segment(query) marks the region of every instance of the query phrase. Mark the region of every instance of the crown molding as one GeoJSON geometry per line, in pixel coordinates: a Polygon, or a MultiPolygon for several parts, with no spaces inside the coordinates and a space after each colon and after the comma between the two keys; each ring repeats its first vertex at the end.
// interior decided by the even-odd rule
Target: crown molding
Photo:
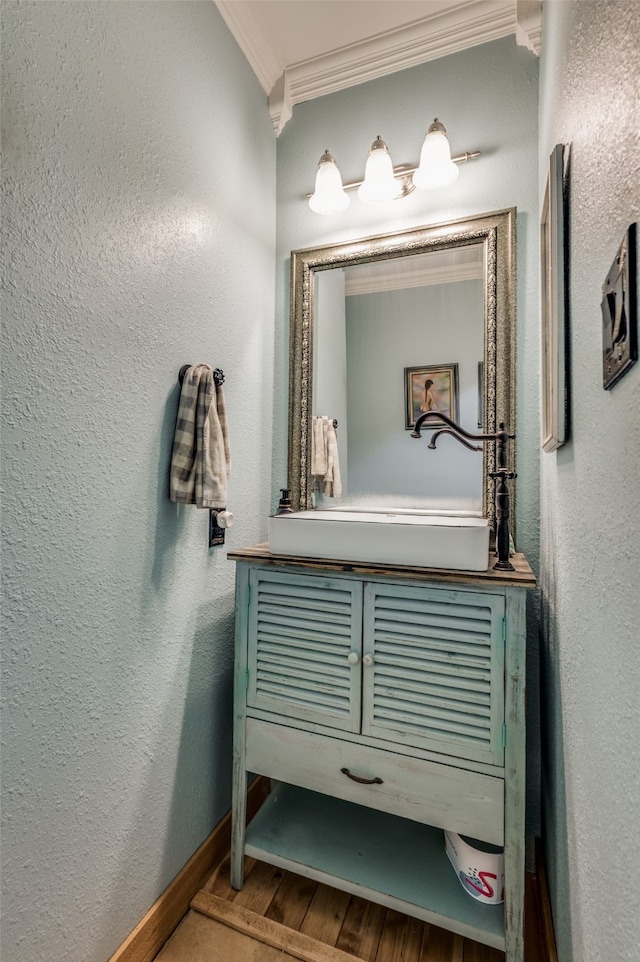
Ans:
{"type": "Polygon", "coordinates": [[[541,26],[541,0],[471,0],[421,19],[306,60],[287,65],[277,48],[278,38],[270,34],[268,20],[263,16],[260,0],[215,0],[216,6],[243,52],[269,99],[269,109],[276,134],[280,133],[290,116],[295,104],[322,96],[481,44],[513,34],[520,43],[539,55],[541,26]]]}
{"type": "Polygon", "coordinates": [[[238,3],[233,0],[214,0],[217,8],[248,61],[263,89],[269,95],[286,67],[271,38],[268,29],[260,14],[260,3],[253,0],[238,3]]]}
{"type": "Polygon", "coordinates": [[[324,55],[289,66],[286,71],[293,104],[312,99],[480,44],[514,33],[516,25],[514,0],[471,0],[467,3],[373,37],[332,51],[324,55]]]}
{"type": "Polygon", "coordinates": [[[276,82],[268,98],[269,110],[276,136],[277,138],[292,115],[293,107],[287,74],[284,70],[276,82]]]}
{"type": "Polygon", "coordinates": [[[542,3],[538,0],[516,0],[516,28],[515,33],[518,44],[526,47],[540,57],[542,16],[542,3]]]}
{"type": "Polygon", "coordinates": [[[409,271],[380,271],[370,275],[350,274],[348,269],[345,273],[345,296],[351,296],[443,284],[484,278],[484,271],[482,263],[472,262],[427,268],[425,267],[409,271]]]}

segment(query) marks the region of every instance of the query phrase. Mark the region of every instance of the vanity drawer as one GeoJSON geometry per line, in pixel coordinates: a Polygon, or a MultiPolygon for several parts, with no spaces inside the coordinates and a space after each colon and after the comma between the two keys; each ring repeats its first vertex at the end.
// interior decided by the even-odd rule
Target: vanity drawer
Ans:
{"type": "Polygon", "coordinates": [[[248,718],[246,722],[246,769],[251,772],[401,816],[409,819],[502,845],[504,840],[504,785],[502,779],[436,763],[262,721],[248,718]],[[354,780],[341,769],[346,769],[356,778],[381,780],[366,784],[354,780]]]}

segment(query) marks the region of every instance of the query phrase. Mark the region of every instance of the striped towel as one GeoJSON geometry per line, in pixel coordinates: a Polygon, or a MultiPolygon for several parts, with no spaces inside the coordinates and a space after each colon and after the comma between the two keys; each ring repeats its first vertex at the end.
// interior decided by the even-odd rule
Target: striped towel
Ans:
{"type": "Polygon", "coordinates": [[[222,387],[215,384],[211,367],[204,364],[189,367],[183,379],[173,446],[170,475],[170,500],[179,503],[194,504],[202,508],[225,508],[227,497],[227,481],[230,471],[230,457],[225,402],[222,387]]]}

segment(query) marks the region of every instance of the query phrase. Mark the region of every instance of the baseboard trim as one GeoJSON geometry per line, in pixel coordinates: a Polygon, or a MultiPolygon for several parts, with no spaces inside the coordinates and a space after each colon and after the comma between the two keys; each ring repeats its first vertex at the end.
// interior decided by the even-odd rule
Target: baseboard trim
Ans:
{"type": "MultiPolygon", "coordinates": [[[[231,812],[229,812],[194,854],[110,959],[109,962],[152,962],[189,909],[190,902],[214,870],[229,852],[231,839],[231,812]]],[[[253,781],[247,792],[247,820],[251,819],[267,797],[269,790],[269,780],[261,775],[253,781]]]]}

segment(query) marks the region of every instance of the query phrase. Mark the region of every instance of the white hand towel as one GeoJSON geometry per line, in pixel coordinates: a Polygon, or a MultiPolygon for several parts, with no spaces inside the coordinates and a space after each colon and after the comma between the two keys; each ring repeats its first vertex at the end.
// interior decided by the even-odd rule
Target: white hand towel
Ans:
{"type": "Polygon", "coordinates": [[[326,434],[324,428],[324,424],[327,419],[319,416],[312,416],[312,422],[311,455],[311,474],[316,478],[324,479],[328,468],[326,441],[326,434]]]}
{"type": "Polygon", "coordinates": [[[230,456],[226,410],[222,387],[215,384],[211,366],[200,364],[189,368],[183,379],[172,456],[170,476],[170,500],[180,503],[196,504],[199,508],[226,508],[227,494],[227,482],[230,472],[230,456]]]}
{"type": "Polygon", "coordinates": [[[323,425],[325,440],[325,446],[327,454],[327,469],[324,478],[324,490],[327,495],[331,497],[339,497],[341,494],[341,479],[340,475],[337,436],[332,419],[327,418],[323,418],[323,425]]]}

